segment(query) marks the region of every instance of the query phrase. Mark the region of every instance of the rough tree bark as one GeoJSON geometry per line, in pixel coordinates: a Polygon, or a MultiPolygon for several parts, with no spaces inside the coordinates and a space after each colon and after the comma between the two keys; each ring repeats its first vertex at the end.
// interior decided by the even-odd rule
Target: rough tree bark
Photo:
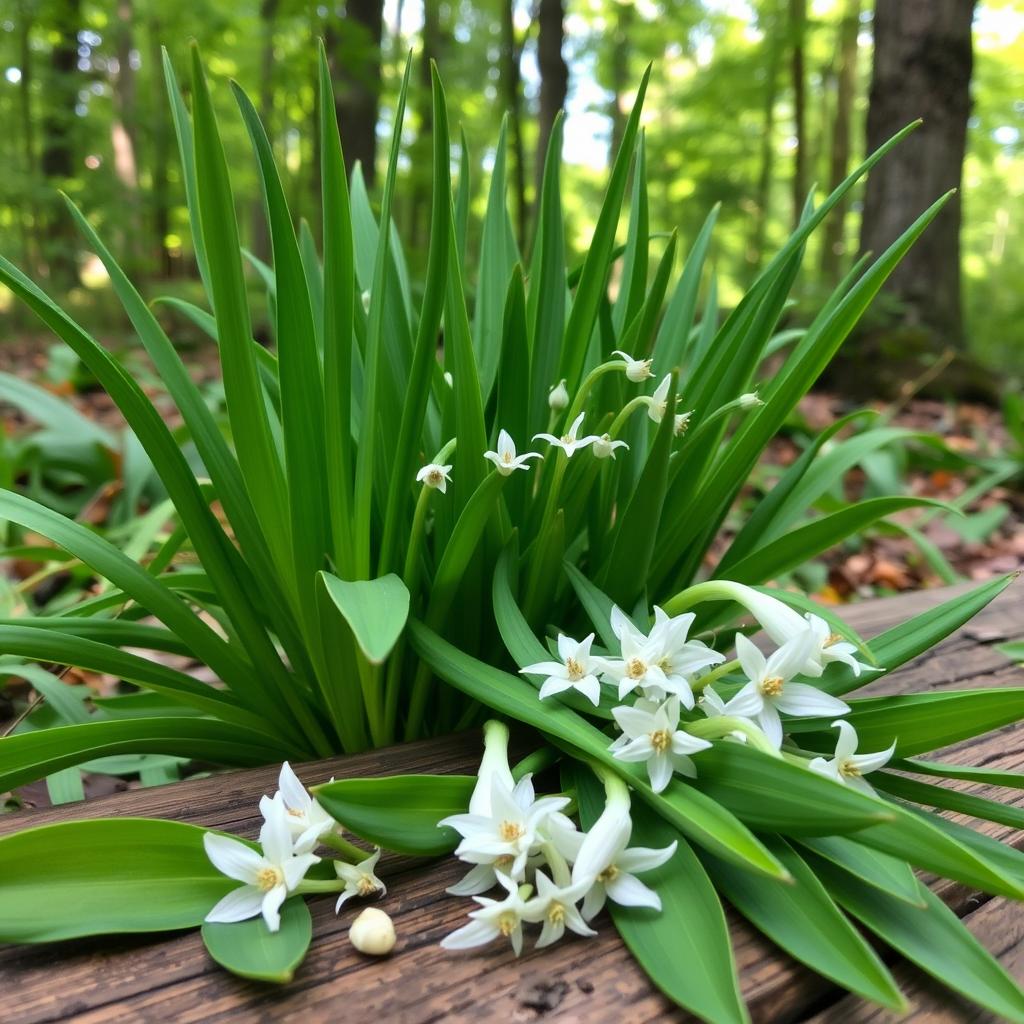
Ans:
{"type": "Polygon", "coordinates": [[[115,28],[117,72],[113,82],[113,91],[116,115],[111,124],[111,135],[115,173],[122,187],[123,216],[120,220],[123,250],[133,267],[137,268],[142,249],[141,198],[138,191],[139,177],[139,158],[136,74],[132,66],[134,47],[133,29],[135,16],[132,0],[117,0],[115,28]]]}
{"type": "Polygon", "coordinates": [[[539,0],[537,17],[538,25],[537,55],[540,74],[540,86],[538,120],[538,138],[535,162],[535,175],[536,191],[539,196],[548,144],[556,116],[563,109],[567,96],[569,70],[562,53],[564,37],[564,0],[539,0]]]}
{"type": "MultiPolygon", "coordinates": [[[[258,99],[258,112],[269,137],[273,139],[275,44],[276,20],[280,5],[279,0],[261,0],[259,7],[260,55],[260,79],[258,99]]],[[[249,245],[252,253],[265,262],[270,261],[270,239],[262,197],[258,193],[251,204],[251,223],[249,245]]]]}
{"type": "Polygon", "coordinates": [[[775,112],[779,83],[779,72],[782,50],[779,30],[781,18],[777,0],[773,4],[766,5],[761,17],[765,54],[765,74],[763,112],[763,125],[759,161],[759,171],[756,191],[754,216],[752,220],[748,261],[755,269],[759,269],[764,256],[775,156],[775,112]]]}
{"type": "MultiPolygon", "coordinates": [[[[851,126],[856,88],[860,0],[847,0],[839,30],[839,44],[835,71],[836,99],[830,154],[829,191],[833,191],[847,175],[850,161],[851,143],[851,126]]],[[[824,225],[821,267],[823,278],[830,284],[839,280],[844,252],[845,222],[848,202],[845,198],[835,209],[824,225]]]]}
{"type": "MultiPolygon", "coordinates": [[[[969,91],[972,68],[971,24],[976,0],[876,0],[874,23],[874,56],[867,127],[867,150],[874,150],[912,119],[923,118],[923,125],[873,169],[867,181],[860,241],[862,251],[882,252],[934,200],[960,184],[971,101],[969,91]]],[[[895,320],[906,340],[912,334],[929,337],[933,353],[942,345],[963,346],[964,336],[962,322],[959,237],[961,217],[960,197],[955,195],[889,278],[884,291],[897,305],[895,320]]]]}
{"type": "Polygon", "coordinates": [[[367,186],[371,188],[375,182],[376,133],[381,85],[381,55],[383,0],[347,0],[344,18],[329,24],[326,31],[326,44],[331,61],[336,92],[335,103],[343,144],[346,167],[348,174],[356,162],[360,163],[367,186]]]}

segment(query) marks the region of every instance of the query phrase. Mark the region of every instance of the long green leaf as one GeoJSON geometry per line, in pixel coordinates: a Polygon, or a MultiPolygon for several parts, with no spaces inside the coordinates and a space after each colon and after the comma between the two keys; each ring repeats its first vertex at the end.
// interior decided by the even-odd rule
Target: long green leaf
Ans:
{"type": "Polygon", "coordinates": [[[280,929],[276,932],[270,932],[262,917],[234,923],[204,923],[201,930],[203,941],[208,953],[219,964],[234,974],[244,978],[275,983],[285,983],[291,981],[297,968],[305,958],[312,936],[312,921],[310,913],[302,897],[297,896],[286,900],[281,909],[280,929]]]}

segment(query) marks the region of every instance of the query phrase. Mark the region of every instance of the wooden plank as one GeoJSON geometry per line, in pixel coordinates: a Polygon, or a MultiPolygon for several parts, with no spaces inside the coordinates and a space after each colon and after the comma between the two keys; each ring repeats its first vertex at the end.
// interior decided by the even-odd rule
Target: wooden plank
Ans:
{"type": "MultiPolygon", "coordinates": [[[[347,927],[359,908],[348,908],[336,919],[330,898],[312,901],[315,935],[310,955],[290,986],[274,990],[230,977],[208,960],[196,932],[160,939],[92,940],[31,948],[0,946],[0,1020],[8,1024],[63,1020],[83,1022],[262,1020],[315,1022],[345,1020],[357,1005],[359,1016],[397,1022],[474,1021],[491,1016],[514,1021],[604,1022],[685,1020],[650,984],[603,917],[598,939],[566,942],[549,951],[527,951],[519,961],[499,947],[456,956],[439,949],[439,938],[462,923],[469,903],[443,894],[463,868],[451,859],[427,865],[393,857],[385,870],[390,892],[384,903],[399,932],[399,947],[390,959],[371,963],[355,952],[347,940],[347,927]]],[[[31,825],[85,816],[138,815],[176,818],[253,837],[258,829],[257,797],[275,788],[275,767],[114,795],[79,805],[0,816],[0,834],[31,825]]],[[[828,982],[797,966],[730,912],[730,921],[745,994],[757,1021],[797,1020],[839,998],[828,982]]],[[[987,681],[978,685],[1020,684],[1024,679],[997,651],[962,633],[882,684],[889,692],[971,686],[979,675],[987,681]]],[[[465,735],[301,767],[302,777],[311,784],[331,776],[428,771],[472,771],[480,752],[478,737],[465,735]]],[[[947,759],[1024,770],[1024,730],[1007,729],[981,741],[960,745],[944,755],[947,759]]],[[[848,608],[850,623],[869,636],[948,596],[934,592],[848,608]]],[[[998,600],[968,628],[999,639],[1022,630],[1019,597],[1011,593],[998,600]]],[[[978,895],[944,881],[935,888],[960,912],[968,912],[978,895]]],[[[1024,846],[1024,834],[988,824],[984,831],[1024,846]]],[[[956,784],[970,791],[993,796],[993,788],[956,784]]],[[[980,908],[994,914],[998,901],[989,901],[980,908]]]]}

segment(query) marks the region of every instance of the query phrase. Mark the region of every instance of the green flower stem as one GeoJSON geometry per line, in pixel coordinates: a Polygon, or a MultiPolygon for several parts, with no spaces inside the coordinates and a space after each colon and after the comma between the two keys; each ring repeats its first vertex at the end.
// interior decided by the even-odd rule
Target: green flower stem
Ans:
{"type": "Polygon", "coordinates": [[[550,867],[553,882],[562,889],[571,885],[571,872],[566,860],[552,842],[546,842],[541,845],[541,850],[550,867]]]}
{"type": "Polygon", "coordinates": [[[563,756],[551,746],[544,746],[533,752],[514,766],[512,770],[513,778],[517,781],[527,774],[537,774],[555,764],[563,756]]]}
{"type": "Polygon", "coordinates": [[[725,404],[706,417],[699,423],[694,431],[687,436],[687,443],[692,445],[716,422],[736,409],[742,408],[743,402],[743,398],[738,398],[725,404]]]}
{"type": "Polygon", "coordinates": [[[662,605],[665,612],[671,616],[679,615],[704,601],[735,601],[735,597],[723,589],[719,580],[708,580],[690,587],[678,593],[662,605]]]}
{"type": "Polygon", "coordinates": [[[637,409],[649,406],[650,402],[649,396],[640,395],[634,398],[624,406],[614,419],[608,432],[611,439],[616,439],[628,419],[637,409]]]}
{"type": "Polygon", "coordinates": [[[569,461],[569,457],[560,448],[557,454],[553,477],[548,493],[542,520],[534,541],[535,551],[539,554],[531,562],[531,568],[524,601],[524,613],[528,621],[532,621],[531,617],[536,611],[535,606],[539,598],[540,588],[543,582],[540,578],[541,567],[544,561],[543,555],[548,534],[557,509],[561,486],[569,461]]]}
{"type": "Polygon", "coordinates": [[[345,839],[339,834],[335,832],[330,832],[320,838],[320,842],[341,854],[343,859],[351,863],[358,863],[366,859],[368,853],[345,839]]]}
{"type": "Polygon", "coordinates": [[[760,729],[747,719],[730,716],[718,716],[704,720],[687,724],[685,729],[693,735],[706,740],[718,739],[738,731],[746,736],[748,744],[752,747],[775,758],[782,757],[760,729]]]}
{"type": "Polygon", "coordinates": [[[691,687],[694,692],[698,693],[724,676],[740,668],[740,664],[738,660],[733,660],[720,665],[709,673],[693,682],[691,687]]]}
{"type": "Polygon", "coordinates": [[[582,382],[569,408],[565,421],[570,426],[582,410],[585,402],[595,382],[602,376],[610,372],[620,371],[625,373],[626,365],[624,361],[617,359],[599,365],[592,370],[582,382]]]}
{"type": "Polygon", "coordinates": [[[311,880],[307,879],[302,881],[293,892],[298,895],[320,893],[330,893],[343,891],[346,883],[342,879],[332,880],[311,880]]]}

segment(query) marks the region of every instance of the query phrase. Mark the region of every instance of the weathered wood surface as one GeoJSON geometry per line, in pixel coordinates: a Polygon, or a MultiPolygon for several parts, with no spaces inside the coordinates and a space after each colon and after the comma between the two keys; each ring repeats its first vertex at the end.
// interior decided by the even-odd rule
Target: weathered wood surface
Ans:
{"type": "MultiPolygon", "coordinates": [[[[384,869],[390,890],[382,906],[393,916],[400,941],[394,956],[371,962],[355,952],[346,938],[355,907],[335,917],[329,897],[312,901],[315,935],[310,954],[291,985],[280,989],[242,981],[226,974],[207,958],[197,932],[155,939],[101,939],[28,948],[0,946],[0,1021],[8,1024],[64,1020],[80,1022],[298,1021],[307,1024],[364,1019],[413,1024],[487,1019],[625,1024],[686,1019],[646,982],[606,919],[599,919],[600,937],[588,941],[572,940],[515,961],[507,949],[495,947],[470,954],[447,954],[438,947],[439,938],[463,922],[468,901],[445,896],[444,889],[462,873],[454,859],[428,864],[394,857],[384,869]]],[[[755,1020],[770,1022],[954,1022],[992,1019],[942,991],[908,964],[895,966],[915,1007],[901,1018],[849,998],[778,951],[734,915],[729,915],[743,987],[755,1020]]],[[[167,816],[254,837],[258,828],[257,797],[274,789],[276,769],[270,767],[100,798],[83,805],[23,812],[0,817],[0,835],[23,827],[85,816],[167,816]]],[[[868,690],[894,692],[1024,684],[1024,673],[992,648],[995,642],[1024,636],[1024,583],[1012,588],[959,633],[932,652],[868,690]]],[[[429,771],[471,772],[479,755],[477,736],[465,735],[304,766],[300,773],[311,784],[332,776],[429,771]]],[[[1017,978],[1024,976],[1024,917],[1016,905],[940,881],[934,887],[1017,978]]],[[[1024,728],[1011,727],[943,753],[946,760],[1024,771],[1024,728]]],[[[868,637],[949,596],[947,591],[867,603],[848,609],[846,618],[868,637]]],[[[982,830],[1024,848],[1024,833],[985,823],[982,830]]],[[[958,783],[963,789],[1007,800],[1007,791],[958,783]]],[[[1009,797],[1024,805],[1024,792],[1009,797]]]]}

